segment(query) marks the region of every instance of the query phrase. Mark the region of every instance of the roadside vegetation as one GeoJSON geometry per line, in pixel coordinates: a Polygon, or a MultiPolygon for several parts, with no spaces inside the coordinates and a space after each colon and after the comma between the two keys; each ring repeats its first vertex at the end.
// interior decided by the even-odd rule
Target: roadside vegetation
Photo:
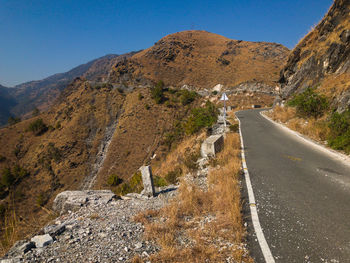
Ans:
{"type": "Polygon", "coordinates": [[[169,147],[169,149],[175,144],[186,136],[191,135],[198,133],[202,129],[211,127],[217,120],[218,111],[214,104],[208,101],[207,101],[204,107],[193,108],[187,118],[183,120],[175,122],[172,130],[171,130],[164,135],[163,143],[169,147]]]}
{"type": "MultiPolygon", "coordinates": [[[[178,194],[166,207],[160,210],[150,210],[137,215],[134,220],[143,223],[145,227],[145,237],[150,240],[156,241],[161,248],[160,252],[151,256],[151,261],[158,262],[225,262],[229,259],[235,262],[253,262],[242,245],[245,234],[242,218],[239,180],[241,165],[239,156],[240,148],[239,137],[237,133],[229,133],[226,138],[224,150],[210,163],[214,164],[208,176],[208,187],[204,189],[193,183],[185,177],[176,177],[181,182],[178,194]]],[[[185,140],[172,152],[156,172],[162,172],[166,174],[172,173],[174,163],[190,149],[198,149],[201,141],[206,135],[202,133],[191,137],[185,140]]],[[[181,169],[194,172],[190,167],[183,163],[181,169]]],[[[140,258],[136,257],[133,262],[143,262],[140,258]]]]}
{"type": "Polygon", "coordinates": [[[327,143],[332,148],[336,150],[341,150],[350,155],[350,109],[340,113],[337,112],[331,108],[329,100],[324,96],[319,94],[313,89],[308,88],[307,90],[302,93],[295,96],[289,101],[285,107],[275,107],[273,111],[267,114],[272,118],[277,121],[284,123],[290,128],[299,132],[317,141],[322,141],[327,143]]]}

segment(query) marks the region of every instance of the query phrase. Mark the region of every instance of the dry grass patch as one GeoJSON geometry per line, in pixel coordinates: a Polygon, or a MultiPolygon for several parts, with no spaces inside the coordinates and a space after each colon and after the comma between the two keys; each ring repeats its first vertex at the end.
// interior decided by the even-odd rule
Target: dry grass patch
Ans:
{"type": "MultiPolygon", "coordinates": [[[[136,216],[135,220],[145,225],[145,238],[156,241],[160,248],[160,252],[151,256],[151,262],[253,262],[242,244],[245,234],[242,218],[240,190],[238,178],[240,173],[239,142],[239,137],[237,133],[229,133],[225,140],[225,148],[217,157],[218,168],[211,168],[208,177],[208,189],[204,190],[185,178],[182,179],[177,196],[171,201],[169,205],[157,212],[153,211],[147,211],[136,216]]],[[[142,262],[140,258],[135,258],[133,262],[142,262]]]]}
{"type": "Polygon", "coordinates": [[[277,106],[271,111],[265,114],[276,121],[280,122],[284,124],[291,129],[296,131],[309,137],[317,141],[326,141],[329,135],[330,130],[327,124],[326,120],[328,116],[326,115],[319,119],[311,118],[306,119],[300,118],[297,115],[296,109],[293,107],[286,107],[288,106],[282,107],[277,106]]]}
{"type": "Polygon", "coordinates": [[[153,170],[154,174],[160,176],[164,178],[168,174],[176,170],[177,169],[181,169],[181,173],[184,174],[191,172],[190,162],[191,162],[190,158],[193,156],[198,156],[200,149],[200,142],[205,139],[205,132],[200,133],[200,134],[187,137],[168,154],[165,159],[158,163],[154,162],[151,164],[154,166],[153,170]]]}

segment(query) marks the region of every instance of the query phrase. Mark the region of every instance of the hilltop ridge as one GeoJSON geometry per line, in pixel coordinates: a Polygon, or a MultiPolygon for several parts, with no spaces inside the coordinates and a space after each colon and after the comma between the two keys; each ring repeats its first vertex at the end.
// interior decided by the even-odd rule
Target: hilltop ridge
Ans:
{"type": "Polygon", "coordinates": [[[119,61],[113,68],[110,74],[109,81],[115,83],[145,83],[156,82],[161,79],[168,85],[176,86],[187,85],[193,86],[199,89],[212,87],[219,83],[232,87],[244,82],[262,82],[267,84],[274,85],[278,80],[279,76],[279,72],[289,52],[287,48],[280,44],[263,42],[251,42],[239,40],[232,40],[226,37],[204,31],[192,31],[180,32],[168,35],[155,43],[155,45],[136,54],[127,60],[119,61]]]}

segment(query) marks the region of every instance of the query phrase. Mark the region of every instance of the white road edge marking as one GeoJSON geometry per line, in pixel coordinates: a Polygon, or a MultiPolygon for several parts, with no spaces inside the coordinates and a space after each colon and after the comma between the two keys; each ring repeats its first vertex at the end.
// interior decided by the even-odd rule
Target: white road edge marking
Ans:
{"type": "Polygon", "coordinates": [[[241,154],[243,170],[244,170],[246,184],[248,192],[249,203],[251,214],[253,226],[259,243],[261,249],[266,263],[275,263],[275,261],[270,249],[268,245],[262,230],[259,219],[253,190],[246,162],[245,160],[244,145],[241,129],[241,124],[240,119],[239,119],[236,114],[236,118],[238,119],[239,125],[239,130],[241,145],[241,154]]]}
{"type": "Polygon", "coordinates": [[[264,110],[259,112],[261,116],[268,120],[274,124],[278,127],[291,134],[295,135],[298,139],[307,144],[315,148],[316,149],[321,151],[328,155],[334,159],[342,162],[345,166],[350,166],[350,157],[346,155],[336,151],[328,148],[309,138],[303,135],[296,131],[292,130],[283,124],[277,122],[273,120],[269,117],[264,114],[268,110],[264,110]]]}

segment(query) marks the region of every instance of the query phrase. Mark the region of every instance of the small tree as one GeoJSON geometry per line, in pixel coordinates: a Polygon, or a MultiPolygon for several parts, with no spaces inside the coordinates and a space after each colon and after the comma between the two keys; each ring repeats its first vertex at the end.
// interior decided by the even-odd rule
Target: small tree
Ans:
{"type": "Polygon", "coordinates": [[[41,118],[30,123],[28,127],[28,130],[33,132],[36,136],[38,136],[44,133],[48,130],[48,128],[41,118]]]}
{"type": "Polygon", "coordinates": [[[158,105],[159,104],[163,103],[165,98],[164,97],[164,82],[160,80],[152,89],[151,87],[151,96],[155,101],[158,105]]]}

